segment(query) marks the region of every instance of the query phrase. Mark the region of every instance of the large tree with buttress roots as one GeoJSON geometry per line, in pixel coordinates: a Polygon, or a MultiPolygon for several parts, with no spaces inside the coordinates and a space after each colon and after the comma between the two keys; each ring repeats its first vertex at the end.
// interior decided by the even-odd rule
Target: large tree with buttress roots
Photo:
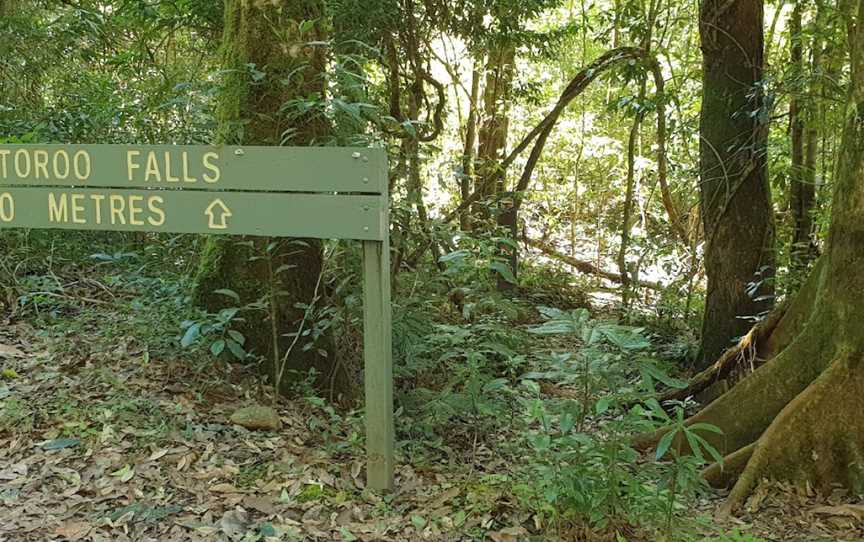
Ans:
{"type": "MultiPolygon", "coordinates": [[[[859,493],[864,492],[864,269],[864,78],[864,0],[849,0],[841,3],[846,18],[851,66],[849,103],[833,196],[832,217],[825,252],[796,296],[757,326],[683,393],[693,392],[711,382],[739,371],[741,364],[756,360],[765,362],[690,419],[689,424],[701,422],[717,425],[724,433],[705,437],[726,457],[723,462],[705,469],[706,478],[715,485],[734,485],[727,502],[727,512],[739,507],[762,480],[783,480],[827,491],[839,484],[859,493]]],[[[647,448],[661,437],[663,431],[642,437],[639,444],[647,448]]],[[[682,450],[687,442],[678,442],[682,450]]]]}

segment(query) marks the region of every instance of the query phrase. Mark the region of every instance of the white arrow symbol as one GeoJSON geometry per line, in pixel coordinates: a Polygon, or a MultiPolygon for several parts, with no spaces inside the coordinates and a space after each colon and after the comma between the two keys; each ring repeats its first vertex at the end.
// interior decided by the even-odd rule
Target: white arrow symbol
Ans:
{"type": "Polygon", "coordinates": [[[208,227],[211,229],[218,229],[222,230],[227,229],[227,219],[234,215],[231,211],[221,199],[216,199],[210,203],[205,212],[209,219],[208,227]]]}

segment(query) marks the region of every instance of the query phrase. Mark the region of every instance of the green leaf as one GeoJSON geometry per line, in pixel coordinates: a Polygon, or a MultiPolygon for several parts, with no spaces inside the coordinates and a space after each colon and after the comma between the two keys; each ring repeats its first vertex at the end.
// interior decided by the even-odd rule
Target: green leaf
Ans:
{"type": "Polygon", "coordinates": [[[610,342],[619,348],[626,350],[641,350],[650,347],[650,341],[641,334],[641,329],[618,325],[610,324],[605,324],[597,327],[598,331],[610,342]]]}
{"type": "Polygon", "coordinates": [[[292,502],[293,501],[293,497],[288,493],[287,489],[283,489],[281,493],[279,498],[279,502],[282,504],[287,504],[292,502]]]}
{"type": "Polygon", "coordinates": [[[273,538],[278,537],[278,533],[276,529],[271,522],[265,522],[260,524],[258,528],[260,534],[265,537],[273,538]]]}
{"type": "Polygon", "coordinates": [[[502,237],[495,237],[493,240],[498,243],[509,247],[518,250],[519,246],[516,241],[510,238],[502,237]]]}
{"type": "Polygon", "coordinates": [[[181,346],[185,348],[190,346],[195,343],[200,336],[201,324],[197,322],[188,327],[184,335],[181,340],[181,346]]]}
{"type": "Polygon", "coordinates": [[[562,414],[559,421],[560,429],[562,434],[568,434],[572,430],[575,425],[575,417],[571,413],[567,412],[562,414]]]}
{"type": "Polygon", "coordinates": [[[665,422],[670,422],[671,420],[669,416],[659,403],[655,398],[650,398],[644,402],[649,408],[651,412],[656,418],[665,422]]]}
{"type": "Polygon", "coordinates": [[[313,18],[312,20],[305,20],[301,22],[299,26],[299,30],[301,34],[305,34],[311,31],[314,27],[316,22],[313,18]]]}
{"type": "Polygon", "coordinates": [[[483,386],[483,392],[487,393],[499,390],[505,388],[508,383],[508,380],[504,378],[499,378],[488,382],[483,386]]]}
{"type": "Polygon", "coordinates": [[[412,138],[416,137],[417,133],[416,129],[413,124],[409,121],[405,121],[401,123],[401,125],[407,134],[412,138]]]}
{"type": "Polygon", "coordinates": [[[611,399],[607,397],[600,398],[595,404],[595,412],[597,415],[601,415],[606,412],[609,408],[611,401],[611,399]]]}
{"type": "Polygon", "coordinates": [[[528,372],[521,376],[521,379],[530,380],[551,380],[556,377],[556,373],[550,372],[528,372]]]}
{"type": "Polygon", "coordinates": [[[703,422],[699,422],[688,426],[688,430],[699,431],[706,431],[718,434],[723,434],[723,430],[714,425],[703,422]]]}
{"type": "Polygon", "coordinates": [[[521,380],[521,385],[528,389],[529,392],[535,395],[539,395],[540,391],[540,386],[535,381],[531,380],[521,380]]]}
{"type": "Polygon", "coordinates": [[[724,460],[723,456],[721,455],[719,451],[704,439],[698,435],[693,434],[694,438],[699,442],[702,447],[712,458],[716,462],[722,465],[724,460]]]}
{"type": "Polygon", "coordinates": [[[127,482],[133,478],[135,474],[134,468],[127,464],[119,470],[110,473],[111,476],[119,479],[123,483],[127,482]]]}
{"type": "Polygon", "coordinates": [[[704,463],[705,459],[702,451],[701,446],[698,440],[698,436],[693,433],[689,431],[685,430],[684,435],[689,445],[694,456],[699,459],[700,462],[704,463]]]}
{"type": "Polygon", "coordinates": [[[49,441],[42,444],[41,446],[43,450],[56,450],[73,447],[80,445],[81,441],[77,438],[65,438],[63,439],[58,439],[49,441]]]}
{"type": "Polygon", "coordinates": [[[466,250],[456,250],[456,251],[449,253],[439,257],[439,263],[448,263],[452,262],[459,261],[467,257],[470,253],[466,250]]]}
{"type": "Polygon", "coordinates": [[[651,375],[655,379],[668,387],[678,389],[683,389],[687,388],[688,384],[687,382],[670,376],[650,362],[640,365],[640,370],[644,369],[644,371],[651,375]]]}
{"type": "Polygon", "coordinates": [[[664,435],[661,439],[658,444],[655,454],[656,460],[660,460],[665,456],[671,445],[676,434],[677,433],[671,431],[664,435]]]}
{"type": "Polygon", "coordinates": [[[229,330],[228,333],[229,336],[240,345],[245,345],[246,339],[244,335],[238,331],[234,330],[229,330]]]}
{"type": "Polygon", "coordinates": [[[221,339],[212,343],[210,349],[212,355],[216,357],[222,354],[225,349],[226,345],[226,341],[221,339]]]}
{"type": "Polygon", "coordinates": [[[240,344],[230,339],[225,342],[230,352],[239,360],[245,360],[247,356],[246,352],[240,344]]]}
{"type": "Polygon", "coordinates": [[[538,306],[537,309],[539,313],[545,317],[550,320],[560,319],[564,319],[569,318],[569,315],[565,312],[559,309],[551,307],[545,306],[538,306]]]}
{"type": "Polygon", "coordinates": [[[219,319],[223,322],[228,322],[232,320],[236,316],[240,309],[235,307],[231,307],[223,309],[219,312],[219,319]]]}
{"type": "Polygon", "coordinates": [[[575,329],[572,322],[564,320],[557,320],[553,321],[549,321],[539,326],[529,329],[528,332],[532,334],[543,335],[554,335],[575,333],[575,329]]]}
{"type": "Polygon", "coordinates": [[[517,280],[510,267],[508,264],[500,261],[492,261],[489,266],[490,270],[497,273],[508,282],[512,284],[516,284],[517,280]]]}

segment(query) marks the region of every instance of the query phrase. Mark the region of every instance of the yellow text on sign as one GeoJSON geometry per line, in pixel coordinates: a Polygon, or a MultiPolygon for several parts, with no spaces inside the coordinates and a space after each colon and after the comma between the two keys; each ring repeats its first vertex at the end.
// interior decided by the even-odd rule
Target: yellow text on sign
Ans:
{"type": "Polygon", "coordinates": [[[89,153],[83,149],[73,153],[63,149],[33,149],[27,148],[13,151],[8,149],[0,149],[0,178],[6,180],[14,175],[21,179],[31,179],[35,181],[68,181],[72,180],[85,182],[90,178],[93,168],[93,161],[89,153]]]}
{"type": "Polygon", "coordinates": [[[46,208],[49,222],[53,224],[88,224],[120,226],[150,226],[157,227],[165,224],[166,216],[164,209],[164,199],[157,195],[150,196],[102,193],[83,194],[68,192],[52,193],[47,194],[46,208]]]}
{"type": "Polygon", "coordinates": [[[136,150],[127,150],[126,157],[127,179],[131,182],[141,182],[145,184],[158,183],[181,183],[192,184],[201,181],[208,184],[215,184],[221,179],[221,170],[219,165],[220,155],[214,151],[203,154],[199,164],[190,163],[189,152],[174,153],[167,151],[161,152],[151,151],[146,153],[136,150]]]}
{"type": "Polygon", "coordinates": [[[53,182],[87,184],[97,171],[96,177],[109,176],[119,181],[125,177],[128,182],[143,185],[166,184],[196,184],[215,185],[223,178],[220,152],[191,153],[185,150],[149,150],[123,149],[122,164],[110,159],[108,165],[99,161],[99,155],[95,158],[86,150],[77,150],[49,147],[27,147],[15,149],[0,149],[0,181],[14,180],[44,184],[53,182]]]}
{"type": "Polygon", "coordinates": [[[14,199],[10,193],[2,193],[0,196],[0,221],[7,223],[12,222],[15,217],[15,204],[14,199]]]}

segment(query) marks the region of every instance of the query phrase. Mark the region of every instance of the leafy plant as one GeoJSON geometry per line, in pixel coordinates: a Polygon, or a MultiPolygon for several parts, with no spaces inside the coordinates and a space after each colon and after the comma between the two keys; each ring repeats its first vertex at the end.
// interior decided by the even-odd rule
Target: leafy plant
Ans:
{"type": "MultiPolygon", "coordinates": [[[[606,530],[617,522],[645,525],[669,519],[681,506],[681,500],[702,486],[697,470],[705,462],[703,457],[677,456],[672,464],[660,462],[668,447],[651,464],[637,464],[638,454],[630,445],[632,434],[653,430],[669,422],[668,416],[653,398],[655,380],[676,386],[684,384],[665,374],[651,359],[647,352],[651,344],[642,329],[592,319],[586,309],[567,312],[541,306],[545,322],[529,331],[536,335],[564,335],[579,339],[580,347],[576,353],[553,353],[547,359],[549,370],[524,374],[522,384],[531,394],[523,402],[530,428],[526,438],[534,455],[525,473],[526,481],[519,486],[522,496],[553,523],[574,522],[606,530]],[[555,401],[543,397],[539,380],[568,386],[576,391],[571,398],[555,401]],[[657,407],[646,409],[633,402],[634,396],[657,407]],[[628,383],[638,379],[638,388],[628,383]]],[[[698,449],[716,453],[696,432],[707,428],[685,428],[682,408],[676,412],[676,420],[682,420],[673,430],[700,445],[698,449]]]]}
{"type": "Polygon", "coordinates": [[[484,237],[472,237],[460,233],[458,240],[459,248],[440,257],[438,261],[446,266],[444,275],[465,283],[483,283],[490,284],[494,277],[499,276],[509,283],[516,283],[516,278],[508,262],[501,255],[501,247],[505,246],[511,249],[518,249],[517,245],[509,238],[496,236],[484,237]]]}
{"type": "MultiPolygon", "coordinates": [[[[226,350],[235,358],[240,361],[246,360],[248,353],[244,350],[245,338],[242,333],[232,327],[236,323],[242,322],[243,318],[239,314],[242,308],[236,307],[228,307],[214,314],[205,314],[201,319],[184,321],[181,326],[184,331],[180,343],[182,347],[187,348],[203,343],[208,345],[210,353],[215,357],[221,356],[226,350]]],[[[222,289],[214,292],[240,302],[239,294],[230,290],[222,289]]]]}

